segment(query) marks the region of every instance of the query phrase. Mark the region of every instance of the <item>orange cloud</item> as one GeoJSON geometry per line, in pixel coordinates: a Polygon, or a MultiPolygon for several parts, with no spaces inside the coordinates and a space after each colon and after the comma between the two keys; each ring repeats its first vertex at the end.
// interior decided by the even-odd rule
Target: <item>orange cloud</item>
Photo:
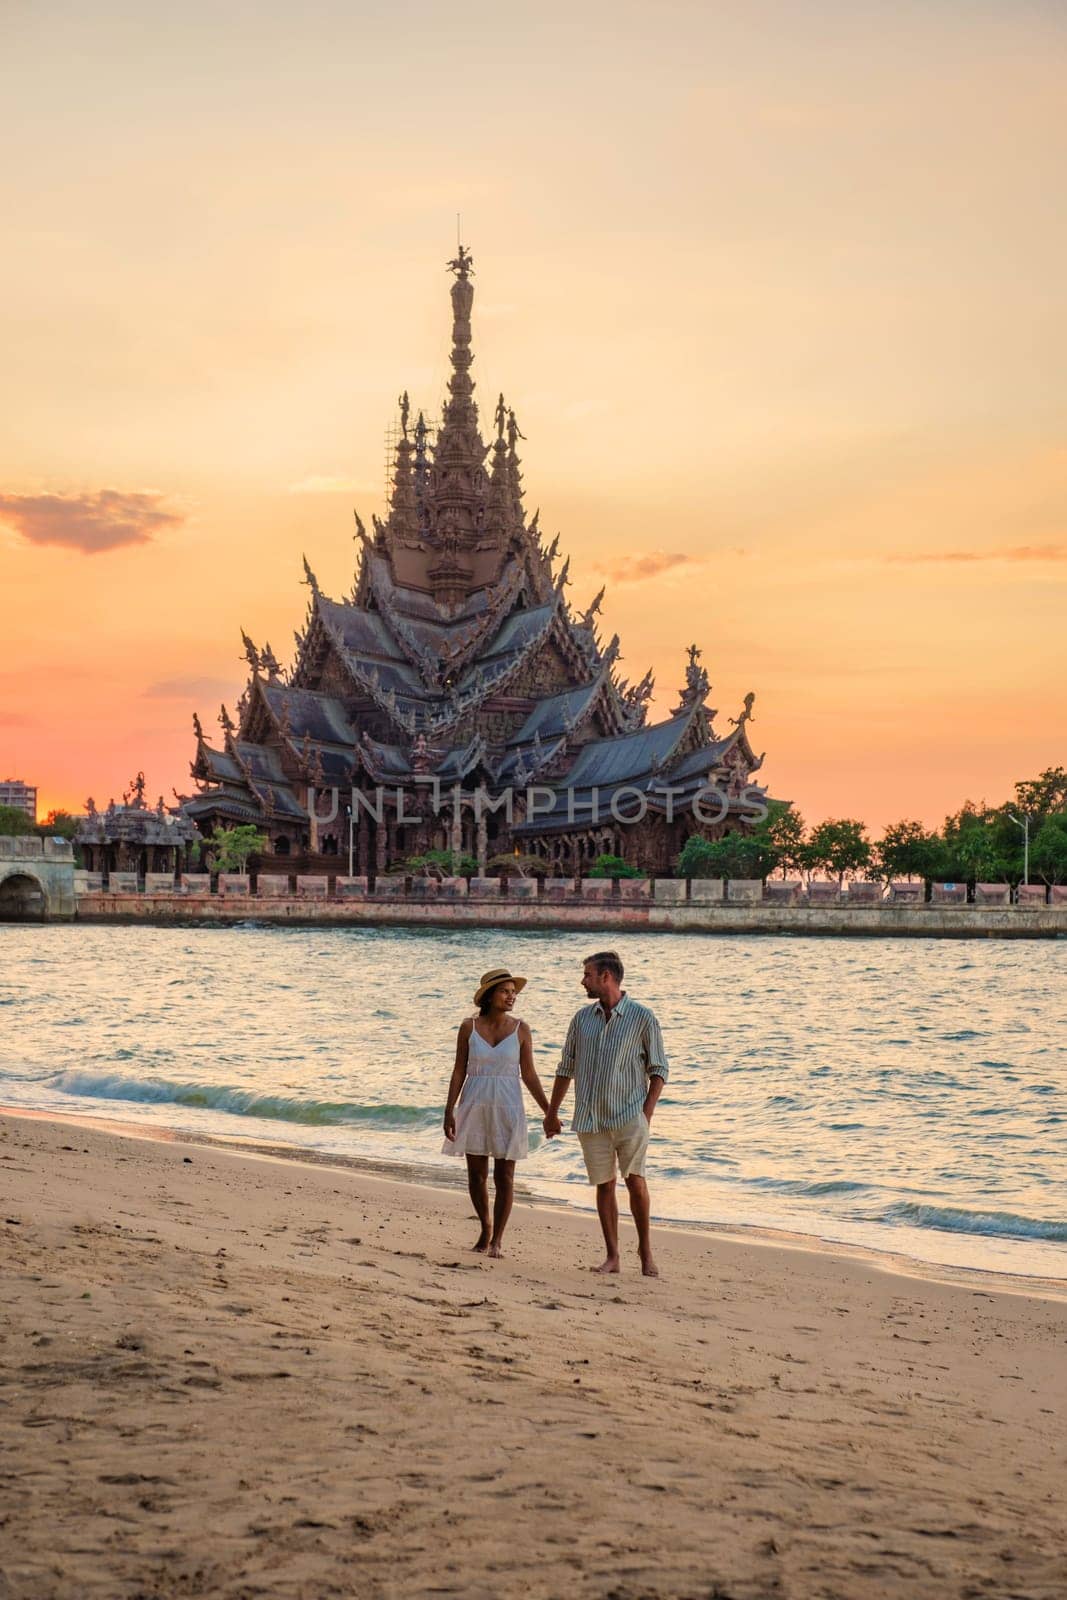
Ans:
{"type": "Polygon", "coordinates": [[[159,494],[105,489],[93,494],[72,495],[0,495],[0,518],[30,544],[63,546],[94,554],[127,545],[149,542],[160,529],[183,521],[179,514],[162,507],[159,494]]]}
{"type": "Polygon", "coordinates": [[[190,675],[154,682],[143,691],[146,698],[163,699],[212,699],[230,694],[233,687],[232,681],[211,677],[190,675]]]}
{"type": "Polygon", "coordinates": [[[1017,546],[998,549],[969,551],[965,550],[921,553],[903,553],[886,556],[886,560],[893,563],[956,563],[1000,561],[1009,562],[1067,562],[1067,545],[1062,544],[1050,545],[1017,546]]]}
{"type": "Polygon", "coordinates": [[[609,570],[608,575],[612,585],[622,585],[646,580],[683,565],[700,565],[700,560],[684,553],[671,553],[656,551],[609,570]]]}

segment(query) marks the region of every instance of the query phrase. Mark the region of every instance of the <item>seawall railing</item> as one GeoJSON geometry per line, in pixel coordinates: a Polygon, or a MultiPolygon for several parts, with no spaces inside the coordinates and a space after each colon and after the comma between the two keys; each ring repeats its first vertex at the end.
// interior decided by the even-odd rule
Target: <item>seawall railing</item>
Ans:
{"type": "Polygon", "coordinates": [[[1067,907],[1067,885],[980,883],[973,886],[950,882],[933,883],[928,896],[921,880],[894,880],[889,883],[854,881],[843,885],[820,881],[804,884],[788,880],[531,878],[461,877],[437,879],[397,875],[366,877],[270,874],[172,874],[113,872],[107,875],[74,871],[77,897],[144,898],[182,903],[202,899],[275,903],[284,901],[423,905],[478,901],[528,905],[701,907],[751,906],[820,908],[838,911],[901,908],[920,910],[1067,907]]]}

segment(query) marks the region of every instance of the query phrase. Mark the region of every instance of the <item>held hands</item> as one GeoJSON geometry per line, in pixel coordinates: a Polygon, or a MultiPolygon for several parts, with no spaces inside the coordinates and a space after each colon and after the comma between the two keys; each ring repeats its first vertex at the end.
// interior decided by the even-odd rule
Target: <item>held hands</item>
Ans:
{"type": "Polygon", "coordinates": [[[562,1124],[558,1114],[549,1110],[543,1118],[543,1126],[546,1137],[550,1139],[562,1132],[562,1124]]]}

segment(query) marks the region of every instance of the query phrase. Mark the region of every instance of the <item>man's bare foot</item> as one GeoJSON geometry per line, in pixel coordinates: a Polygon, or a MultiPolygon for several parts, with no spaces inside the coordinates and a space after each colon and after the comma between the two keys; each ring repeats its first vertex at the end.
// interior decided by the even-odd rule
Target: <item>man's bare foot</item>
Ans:
{"type": "Polygon", "coordinates": [[[488,1257],[496,1259],[502,1259],[504,1254],[501,1246],[497,1241],[493,1241],[489,1244],[488,1251],[488,1257]]]}
{"type": "Polygon", "coordinates": [[[488,1250],[490,1241],[490,1233],[488,1229],[483,1229],[476,1242],[472,1247],[472,1251],[480,1253],[484,1253],[488,1250]]]}
{"type": "Polygon", "coordinates": [[[594,1273],[602,1275],[607,1274],[619,1273],[620,1269],[620,1262],[618,1256],[609,1257],[598,1267],[591,1269],[594,1273]]]}
{"type": "Polygon", "coordinates": [[[642,1272],[644,1276],[651,1277],[659,1277],[659,1270],[653,1258],[650,1254],[649,1256],[641,1258],[642,1272]]]}

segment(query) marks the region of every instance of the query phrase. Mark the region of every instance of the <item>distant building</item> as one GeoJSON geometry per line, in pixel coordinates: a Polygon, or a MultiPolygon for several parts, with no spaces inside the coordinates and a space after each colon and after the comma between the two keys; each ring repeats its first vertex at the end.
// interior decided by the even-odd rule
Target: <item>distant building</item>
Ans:
{"type": "Polygon", "coordinates": [[[113,872],[137,872],[142,879],[149,873],[169,873],[175,877],[189,868],[191,847],[197,839],[197,829],[187,818],[175,811],[168,811],[161,796],[153,809],[146,800],[144,772],[138,772],[120,806],[112,798],[106,810],[98,811],[92,797],[86,801],[86,815],[79,819],[75,840],[86,870],[107,875],[113,872]]]}
{"type": "MultiPolygon", "coordinates": [[[[346,849],[348,824],[339,797],[356,791],[354,852],[360,873],[386,871],[414,853],[443,848],[475,859],[480,870],[501,853],[536,855],[551,872],[583,875],[601,853],[617,854],[641,869],[667,873],[691,831],[713,836],[750,827],[764,791],[750,782],[763,763],[748,741],[753,694],[723,732],[716,731],[701,651],[692,645],[677,701],[666,720],[648,721],[652,673],[626,681],[619,674],[620,639],[602,640],[596,621],[604,590],[585,608],[571,608],[569,560],[555,568],[559,538],[548,544],[525,509],[515,416],[499,398],[488,443],[480,433],[471,377],[472,259],[462,248],[453,263],[451,376],[436,437],[421,413],[413,421],[403,394],[388,517],[368,534],[356,517],[359,564],[351,594],[338,601],[325,595],[305,560],[310,607],[287,674],[270,648],[243,638],[251,674],[234,719],[221,707],[222,739],[210,744],[196,716],[193,773],[201,791],[182,806],[203,832],[248,823],[263,831],[267,854],[301,858],[303,870],[325,872],[346,849]],[[697,818],[689,803],[712,783],[721,799],[719,812],[697,818]],[[335,791],[327,818],[313,797],[335,791]],[[439,811],[430,787],[456,798],[439,811]]],[[[707,621],[718,632],[725,596],[707,621]]]]}
{"type": "Polygon", "coordinates": [[[10,779],[0,780],[0,806],[7,806],[24,811],[33,823],[37,821],[37,790],[36,786],[26,784],[19,779],[10,779]]]}

